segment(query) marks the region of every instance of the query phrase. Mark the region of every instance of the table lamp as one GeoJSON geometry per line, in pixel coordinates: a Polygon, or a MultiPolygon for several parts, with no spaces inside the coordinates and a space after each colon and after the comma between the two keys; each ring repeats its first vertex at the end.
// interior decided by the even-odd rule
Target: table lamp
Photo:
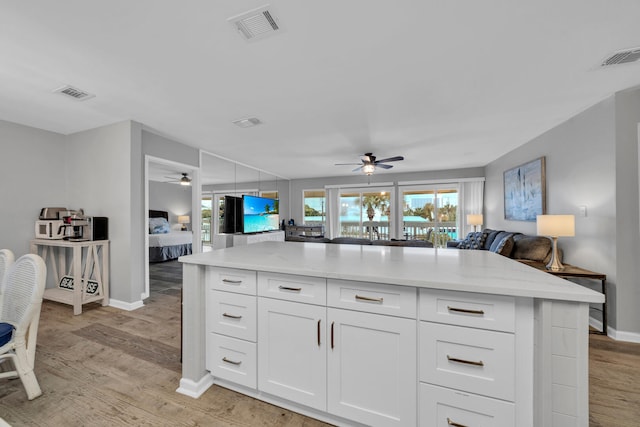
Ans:
{"type": "Polygon", "coordinates": [[[467,224],[469,225],[473,225],[474,227],[474,231],[477,231],[477,226],[479,226],[483,224],[483,215],[481,214],[468,214],[467,217],[467,224]]]}
{"type": "Polygon", "coordinates": [[[552,241],[552,256],[550,261],[546,267],[548,270],[557,271],[564,269],[564,267],[559,259],[557,249],[557,237],[570,237],[575,236],[575,219],[574,215],[537,215],[537,234],[540,235],[551,237],[552,241]]]}
{"type": "Polygon", "coordinates": [[[183,231],[187,231],[187,229],[186,224],[190,223],[190,216],[186,215],[182,215],[178,216],[178,223],[181,224],[182,224],[182,226],[181,230],[183,231]]]}

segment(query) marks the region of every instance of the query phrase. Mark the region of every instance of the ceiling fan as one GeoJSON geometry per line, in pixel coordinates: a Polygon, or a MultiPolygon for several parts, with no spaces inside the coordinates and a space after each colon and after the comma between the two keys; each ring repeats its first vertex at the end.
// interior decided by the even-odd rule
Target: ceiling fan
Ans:
{"type": "Polygon", "coordinates": [[[183,173],[181,174],[181,178],[171,177],[164,177],[167,178],[173,179],[173,181],[166,181],[169,183],[178,183],[181,185],[189,186],[191,183],[192,179],[188,177],[188,173],[183,173]]]}
{"type": "Polygon", "coordinates": [[[398,156],[387,158],[380,160],[376,160],[376,156],[371,153],[365,153],[361,159],[361,163],[337,163],[334,165],[359,165],[359,167],[351,171],[353,172],[357,172],[361,170],[366,175],[372,175],[376,168],[379,167],[385,169],[389,169],[393,167],[393,165],[389,165],[385,163],[404,160],[404,156],[398,156]]]}

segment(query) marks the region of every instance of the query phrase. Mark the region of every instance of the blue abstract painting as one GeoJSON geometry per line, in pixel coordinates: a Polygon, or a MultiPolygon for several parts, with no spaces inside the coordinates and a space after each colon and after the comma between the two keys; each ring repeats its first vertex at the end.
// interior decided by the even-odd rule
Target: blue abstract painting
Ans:
{"type": "Polygon", "coordinates": [[[514,168],[508,170],[504,172],[504,211],[506,220],[536,221],[536,215],[541,215],[546,213],[545,158],[542,157],[514,168]]]}

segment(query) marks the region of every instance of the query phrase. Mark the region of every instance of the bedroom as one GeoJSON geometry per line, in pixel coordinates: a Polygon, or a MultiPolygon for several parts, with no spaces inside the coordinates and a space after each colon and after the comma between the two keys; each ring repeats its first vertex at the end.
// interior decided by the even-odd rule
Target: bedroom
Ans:
{"type": "MultiPolygon", "coordinates": [[[[178,166],[155,162],[149,162],[147,195],[148,201],[148,263],[149,291],[158,291],[158,288],[178,287],[182,284],[180,278],[181,268],[177,260],[179,256],[192,254],[193,235],[190,222],[192,217],[192,195],[193,189],[190,182],[181,183],[182,172],[176,172],[178,166]],[[177,274],[167,274],[173,271],[177,274]]],[[[192,175],[188,172],[186,176],[192,175]]]]}

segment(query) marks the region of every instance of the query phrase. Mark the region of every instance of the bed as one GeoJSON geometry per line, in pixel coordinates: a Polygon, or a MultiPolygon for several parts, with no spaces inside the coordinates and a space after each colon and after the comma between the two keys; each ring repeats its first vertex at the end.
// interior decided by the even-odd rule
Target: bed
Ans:
{"type": "Polygon", "coordinates": [[[193,235],[191,231],[186,231],[172,230],[168,220],[168,211],[149,210],[149,262],[160,262],[177,259],[180,256],[192,254],[192,243],[193,235]]]}

